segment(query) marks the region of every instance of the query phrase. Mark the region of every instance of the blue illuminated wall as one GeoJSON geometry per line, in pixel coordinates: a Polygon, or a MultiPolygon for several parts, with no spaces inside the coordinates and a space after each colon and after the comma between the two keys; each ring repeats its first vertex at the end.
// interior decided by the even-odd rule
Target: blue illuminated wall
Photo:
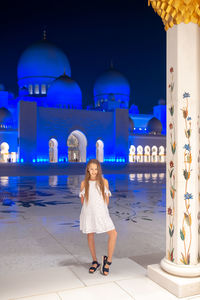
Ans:
{"type": "Polygon", "coordinates": [[[0,127],[0,144],[4,142],[8,143],[9,147],[9,152],[17,152],[18,148],[17,141],[18,133],[17,129],[1,129],[0,127]]]}
{"type": "Polygon", "coordinates": [[[24,161],[33,162],[33,159],[37,160],[37,158],[48,160],[49,158],[49,140],[52,138],[56,139],[58,143],[58,158],[67,160],[68,156],[67,140],[72,131],[77,130],[81,131],[86,136],[87,142],[87,160],[96,157],[96,143],[100,138],[104,144],[104,155],[105,161],[110,161],[114,158],[119,160],[119,162],[127,161],[128,155],[128,110],[118,110],[114,112],[89,111],[85,110],[73,110],[54,108],[37,107],[37,111],[35,108],[36,103],[20,101],[20,113],[21,125],[19,130],[20,134],[20,144],[22,148],[20,152],[20,157],[24,156],[24,161]],[[32,115],[33,110],[33,117],[31,121],[26,117],[32,115]],[[124,122],[125,126],[123,131],[122,121],[124,122]]]}
{"type": "Polygon", "coordinates": [[[37,152],[37,106],[36,102],[30,102],[20,101],[18,105],[19,113],[18,137],[19,143],[19,157],[20,161],[25,162],[30,162],[34,159],[37,152]]]}
{"type": "Polygon", "coordinates": [[[166,136],[166,105],[156,105],[158,106],[154,106],[153,111],[155,117],[161,121],[162,125],[162,134],[165,134],[166,136]]]}
{"type": "Polygon", "coordinates": [[[126,109],[116,109],[114,113],[114,118],[115,126],[114,130],[115,138],[115,152],[117,157],[123,157],[125,153],[127,153],[128,144],[127,144],[129,132],[129,125],[128,110],[126,109]]]}

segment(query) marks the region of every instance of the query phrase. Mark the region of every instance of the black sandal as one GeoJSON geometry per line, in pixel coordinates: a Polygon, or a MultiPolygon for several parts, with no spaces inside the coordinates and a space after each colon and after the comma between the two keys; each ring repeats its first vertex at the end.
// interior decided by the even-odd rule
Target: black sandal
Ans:
{"type": "Polygon", "coordinates": [[[109,268],[105,268],[105,266],[106,264],[110,266],[112,263],[113,262],[109,262],[107,259],[109,258],[106,256],[102,256],[102,259],[101,270],[100,270],[102,275],[106,276],[109,274],[105,274],[105,272],[109,273],[109,268]]]}
{"type": "Polygon", "coordinates": [[[95,272],[100,266],[100,265],[97,261],[94,261],[93,260],[92,265],[96,264],[98,266],[95,267],[93,266],[89,268],[89,273],[92,273],[90,274],[94,273],[95,273],[95,272]]]}

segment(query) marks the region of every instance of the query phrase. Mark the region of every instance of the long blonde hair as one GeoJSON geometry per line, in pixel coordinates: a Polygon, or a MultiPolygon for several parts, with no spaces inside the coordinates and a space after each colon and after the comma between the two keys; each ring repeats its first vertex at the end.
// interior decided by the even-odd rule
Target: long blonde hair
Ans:
{"type": "Polygon", "coordinates": [[[99,187],[100,191],[102,194],[104,201],[106,201],[105,196],[105,192],[104,181],[103,179],[101,166],[98,160],[96,159],[91,159],[88,163],[86,167],[85,177],[84,181],[85,191],[85,196],[86,202],[88,202],[89,196],[89,183],[90,177],[89,168],[91,164],[95,164],[97,166],[97,170],[96,183],[97,187],[99,187]]]}

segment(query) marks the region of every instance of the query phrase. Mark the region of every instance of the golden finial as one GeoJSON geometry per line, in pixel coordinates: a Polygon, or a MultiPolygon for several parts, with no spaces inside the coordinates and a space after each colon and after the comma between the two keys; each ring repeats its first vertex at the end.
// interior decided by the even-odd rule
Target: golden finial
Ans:
{"type": "Polygon", "coordinates": [[[197,24],[200,26],[200,1],[198,0],[148,0],[148,5],[151,5],[156,13],[160,16],[165,26],[166,31],[170,28],[183,22],[183,23],[187,24],[190,22],[197,24]]]}

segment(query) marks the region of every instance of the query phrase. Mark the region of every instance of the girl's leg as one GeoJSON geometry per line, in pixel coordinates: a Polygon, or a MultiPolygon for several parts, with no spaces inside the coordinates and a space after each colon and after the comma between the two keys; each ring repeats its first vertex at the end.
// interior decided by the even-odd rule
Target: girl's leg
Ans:
{"type": "Polygon", "coordinates": [[[112,258],[115,247],[117,236],[117,232],[115,229],[107,232],[109,237],[108,240],[108,259],[106,259],[110,262],[112,262],[112,258]]]}
{"type": "MultiPolygon", "coordinates": [[[[117,232],[115,229],[107,232],[109,237],[108,240],[108,253],[107,257],[108,256],[107,260],[108,262],[112,262],[112,258],[116,242],[117,236],[117,232]]],[[[109,265],[107,264],[105,264],[104,268],[109,268],[109,265]]],[[[108,272],[104,272],[104,275],[108,275],[108,272]]]]}
{"type": "MultiPolygon", "coordinates": [[[[87,233],[88,244],[89,248],[93,261],[97,261],[95,246],[94,235],[94,233],[89,233],[88,235],[87,233]]],[[[94,264],[93,267],[97,267],[97,264],[94,264]]]]}

